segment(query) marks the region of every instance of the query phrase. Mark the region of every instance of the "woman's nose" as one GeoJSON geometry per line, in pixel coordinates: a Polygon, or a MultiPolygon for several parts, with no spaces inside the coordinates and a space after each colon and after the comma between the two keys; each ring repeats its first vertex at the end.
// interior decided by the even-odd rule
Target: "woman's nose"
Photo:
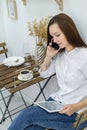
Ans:
{"type": "Polygon", "coordinates": [[[53,38],[53,41],[56,42],[57,42],[57,38],[53,38]]]}

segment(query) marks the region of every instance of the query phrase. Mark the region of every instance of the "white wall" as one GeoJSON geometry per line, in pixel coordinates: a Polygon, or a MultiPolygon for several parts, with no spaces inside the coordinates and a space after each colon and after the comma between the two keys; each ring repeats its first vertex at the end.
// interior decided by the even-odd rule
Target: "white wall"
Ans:
{"type": "Polygon", "coordinates": [[[81,35],[87,44],[87,24],[86,26],[87,21],[87,17],[86,13],[87,9],[86,4],[87,6],[87,1],[85,0],[84,1],[80,0],[63,0],[64,2],[64,12],[70,15],[73,19],[77,26],[79,31],[80,31],[81,35]]]}
{"type": "MultiPolygon", "coordinates": [[[[35,18],[40,19],[42,17],[46,17],[44,16],[50,15],[52,16],[61,12],[60,10],[59,12],[59,7],[55,1],[56,0],[45,0],[43,1],[39,0],[35,0],[29,1],[31,0],[26,0],[28,5],[24,6],[21,0],[16,0],[17,7],[17,11],[18,19],[16,20],[11,19],[8,17],[6,1],[0,0],[2,1],[4,21],[5,23],[5,33],[6,37],[5,42],[6,40],[9,48],[10,55],[23,55],[23,47],[26,43],[29,48],[30,53],[34,53],[34,50],[35,42],[33,38],[29,37],[28,33],[28,29],[27,25],[28,21],[31,21],[35,19],[35,18]],[[19,49],[18,47],[19,45],[19,49]]],[[[64,12],[72,16],[72,17],[76,23],[81,34],[85,41],[87,41],[87,29],[86,27],[87,15],[85,15],[86,10],[87,11],[86,7],[87,1],[85,0],[84,1],[84,2],[81,0],[63,0],[64,4],[64,8],[63,12],[64,12]]],[[[0,42],[2,39],[2,32],[0,35],[0,42]]],[[[0,20],[0,23],[3,23],[4,22],[0,20]]],[[[0,14],[0,17],[2,17],[2,14],[0,14]]],[[[2,31],[0,28],[0,32],[2,31]]],[[[3,26],[0,27],[3,28],[3,26]]],[[[2,25],[4,24],[0,24],[2,25]]]]}
{"type": "Polygon", "coordinates": [[[0,42],[4,41],[5,39],[5,31],[3,18],[3,14],[2,5],[2,1],[0,1],[0,42]]]}
{"type": "Polygon", "coordinates": [[[16,0],[17,7],[17,11],[18,19],[16,20],[11,19],[8,17],[6,1],[0,0],[2,1],[4,17],[5,24],[6,38],[7,43],[9,47],[10,55],[23,55],[23,44],[27,44],[29,47],[29,49],[30,53],[34,53],[34,49],[33,49],[35,45],[35,42],[33,38],[29,37],[28,33],[28,29],[27,25],[28,21],[31,21],[35,19],[35,18],[39,19],[38,18],[47,16],[49,14],[55,14],[60,11],[58,11],[58,6],[54,0],[47,1],[47,0],[42,1],[40,0],[31,0],[33,1],[27,0],[27,4],[28,5],[24,6],[21,0],[16,0]],[[19,49],[18,47],[19,45],[19,49]]]}
{"type": "MultiPolygon", "coordinates": [[[[64,3],[63,4],[64,10],[62,11],[59,10],[59,7],[55,1],[56,0],[25,0],[27,1],[27,5],[25,6],[23,5],[22,0],[16,0],[17,8],[17,12],[18,18],[14,20],[8,17],[6,0],[0,0],[0,13],[1,11],[0,16],[0,41],[6,41],[8,46],[9,51],[9,55],[18,55],[23,56],[24,54],[24,50],[23,48],[26,43],[31,54],[34,54],[35,45],[35,41],[34,38],[30,37],[28,34],[28,29],[27,25],[28,21],[32,21],[36,18],[39,19],[42,17],[44,17],[50,15],[52,16],[57,14],[61,12],[67,13],[68,14],[72,17],[76,24],[79,30],[81,35],[85,41],[86,43],[87,41],[87,14],[86,16],[87,8],[87,0],[81,1],[83,0],[63,0],[64,3]],[[2,10],[3,7],[3,11],[2,10]],[[3,17],[2,15],[3,13],[3,17]]],[[[52,90],[50,93],[57,90],[53,88],[57,88],[56,85],[57,87],[56,79],[54,79],[54,85],[53,82],[49,83],[49,87],[47,88],[46,92],[50,92],[49,91],[49,89],[52,90]],[[50,88],[51,86],[51,89],[50,88]]],[[[30,93],[28,93],[28,96],[32,94],[30,93]]],[[[34,91],[36,94],[35,90],[34,88],[34,91]]],[[[29,89],[30,91],[30,88],[29,89]]]]}
{"type": "MultiPolygon", "coordinates": [[[[0,0],[0,9],[2,13],[0,13],[0,41],[6,40],[5,41],[7,42],[9,49],[10,56],[11,55],[19,55],[24,56],[23,49],[24,44],[28,44],[27,45],[31,54],[34,53],[35,43],[34,39],[30,37],[29,37],[28,33],[28,29],[27,25],[28,21],[31,21],[35,19],[35,18],[39,19],[42,17],[46,17],[44,16],[50,15],[52,16],[61,12],[60,10],[59,12],[59,7],[55,1],[56,0],[45,0],[43,1],[39,0],[35,0],[29,1],[31,0],[25,0],[27,1],[27,5],[25,6],[23,5],[22,0],[16,0],[17,7],[17,11],[18,19],[16,20],[11,19],[8,17],[7,8],[6,0],[0,0]],[[4,17],[4,21],[3,23],[3,19],[4,17]],[[3,12],[2,10],[3,7],[3,12]],[[6,38],[5,36],[6,34],[6,38]]],[[[86,8],[87,2],[86,0],[82,1],[83,0],[63,0],[64,4],[64,8],[63,12],[64,12],[70,15],[74,20],[75,21],[80,32],[85,41],[87,42],[87,29],[86,27],[87,15],[85,15],[85,14],[87,10],[86,8]]]]}

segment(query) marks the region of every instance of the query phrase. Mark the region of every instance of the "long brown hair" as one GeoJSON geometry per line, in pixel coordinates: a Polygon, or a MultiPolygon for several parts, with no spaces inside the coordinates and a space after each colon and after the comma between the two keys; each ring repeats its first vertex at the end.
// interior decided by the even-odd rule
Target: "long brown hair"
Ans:
{"type": "Polygon", "coordinates": [[[59,14],[55,16],[52,18],[51,19],[48,24],[47,31],[47,44],[49,44],[49,41],[50,43],[52,37],[49,33],[49,27],[53,24],[55,23],[58,24],[59,27],[64,34],[68,42],[74,47],[87,47],[87,46],[82,39],[77,29],[75,24],[71,18],[67,15],[63,13],[62,13],[60,14],[59,14]]]}

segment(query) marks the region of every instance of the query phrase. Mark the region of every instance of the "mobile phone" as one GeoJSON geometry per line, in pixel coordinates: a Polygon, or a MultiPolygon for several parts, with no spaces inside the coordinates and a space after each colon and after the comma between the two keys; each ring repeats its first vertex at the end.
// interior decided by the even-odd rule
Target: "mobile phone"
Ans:
{"type": "Polygon", "coordinates": [[[56,42],[52,42],[51,48],[52,47],[57,50],[59,49],[59,47],[57,43],[56,42]]]}

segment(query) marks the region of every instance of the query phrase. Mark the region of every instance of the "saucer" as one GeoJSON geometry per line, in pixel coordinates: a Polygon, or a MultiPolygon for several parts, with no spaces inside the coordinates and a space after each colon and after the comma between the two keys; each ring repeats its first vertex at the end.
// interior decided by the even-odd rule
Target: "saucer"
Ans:
{"type": "Polygon", "coordinates": [[[24,79],[24,77],[23,79],[20,73],[17,78],[22,81],[27,81],[32,79],[33,78],[33,74],[31,73],[29,77],[29,78],[24,79]]]}

